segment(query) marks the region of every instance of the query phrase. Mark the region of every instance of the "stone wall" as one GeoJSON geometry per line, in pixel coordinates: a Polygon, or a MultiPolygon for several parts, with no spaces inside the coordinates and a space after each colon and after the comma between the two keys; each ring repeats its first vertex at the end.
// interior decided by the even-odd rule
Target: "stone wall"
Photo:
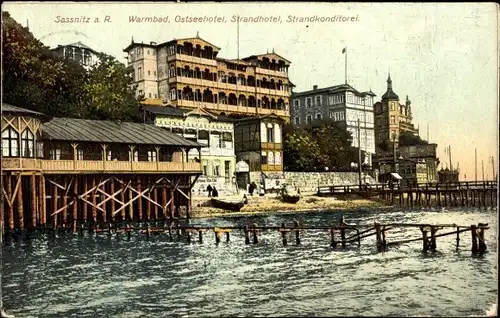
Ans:
{"type": "MultiPolygon", "coordinates": [[[[319,186],[355,185],[359,184],[358,173],[354,172],[285,172],[285,179],[288,186],[299,188],[301,192],[317,192],[319,186]]],[[[372,176],[366,175],[366,181],[372,184],[376,183],[372,176]]]]}

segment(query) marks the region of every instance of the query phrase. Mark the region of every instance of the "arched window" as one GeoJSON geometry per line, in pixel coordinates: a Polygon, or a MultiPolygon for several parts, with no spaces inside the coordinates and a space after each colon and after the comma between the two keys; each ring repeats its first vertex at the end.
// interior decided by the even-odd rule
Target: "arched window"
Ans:
{"type": "Polygon", "coordinates": [[[175,89],[171,89],[170,94],[170,99],[172,100],[176,100],[176,91],[175,89]]]}
{"type": "Polygon", "coordinates": [[[174,65],[171,65],[170,68],[170,77],[175,77],[176,75],[176,70],[174,65]]]}
{"type": "Polygon", "coordinates": [[[18,133],[11,127],[6,128],[2,133],[2,155],[6,157],[15,157],[19,156],[19,148],[18,133]]]}
{"type": "Polygon", "coordinates": [[[21,137],[21,156],[30,158],[35,156],[34,145],[34,134],[27,128],[22,132],[21,137]]]}
{"type": "Polygon", "coordinates": [[[269,165],[273,165],[275,164],[274,157],[274,153],[271,151],[269,151],[268,156],[268,163],[269,165]]]}

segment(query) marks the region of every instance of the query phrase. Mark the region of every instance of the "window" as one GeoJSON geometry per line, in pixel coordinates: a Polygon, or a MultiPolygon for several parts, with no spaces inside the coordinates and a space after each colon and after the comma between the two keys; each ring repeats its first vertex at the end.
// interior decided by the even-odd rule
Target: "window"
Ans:
{"type": "Polygon", "coordinates": [[[317,113],[316,115],[316,119],[319,120],[323,119],[322,118],[322,114],[321,113],[317,113]]]}
{"type": "Polygon", "coordinates": [[[152,93],[149,93],[149,98],[153,97],[152,96],[152,93]]]}
{"type": "Polygon", "coordinates": [[[313,98],[309,97],[307,98],[306,99],[306,104],[308,108],[312,107],[312,99],[313,98]]]}
{"type": "Polygon", "coordinates": [[[266,152],[262,152],[261,157],[261,163],[262,165],[266,165],[268,163],[267,158],[267,154],[266,152]]]}
{"type": "Polygon", "coordinates": [[[280,152],[276,152],[275,155],[275,164],[277,165],[281,165],[281,154],[280,152]]]}
{"type": "Polygon", "coordinates": [[[270,165],[274,165],[275,161],[274,160],[274,152],[272,151],[271,150],[268,154],[268,164],[270,165]]]}
{"type": "Polygon", "coordinates": [[[391,116],[391,124],[395,124],[396,123],[395,116],[391,116]]]}
{"type": "Polygon", "coordinates": [[[158,97],[158,96],[155,92],[154,97],[156,100],[158,97]]]}
{"type": "Polygon", "coordinates": [[[311,124],[312,120],[312,116],[311,115],[307,115],[306,118],[306,124],[311,124]]]}
{"type": "Polygon", "coordinates": [[[297,110],[299,109],[299,102],[300,102],[298,99],[293,101],[294,109],[297,110]]]}
{"type": "Polygon", "coordinates": [[[43,141],[37,141],[37,157],[39,158],[43,158],[44,156],[44,146],[43,141]]]}
{"type": "Polygon", "coordinates": [[[295,125],[300,125],[300,116],[299,118],[298,116],[294,118],[295,125]]]}
{"type": "Polygon", "coordinates": [[[334,103],[334,96],[328,96],[328,103],[329,105],[333,105],[334,103]]]}
{"type": "Polygon", "coordinates": [[[214,160],[214,167],[213,165],[214,170],[213,173],[214,171],[214,176],[220,176],[220,161],[218,160],[214,160]]]}
{"type": "Polygon", "coordinates": [[[157,162],[157,154],[156,150],[149,150],[148,153],[148,161],[153,162],[157,162]]]}
{"type": "Polygon", "coordinates": [[[321,96],[316,96],[316,106],[321,106],[321,96]]]}
{"type": "Polygon", "coordinates": [[[143,74],[142,67],[138,67],[138,74],[137,78],[140,79],[144,78],[143,77],[143,74]]]}
{"type": "Polygon", "coordinates": [[[111,150],[108,150],[107,152],[107,156],[106,160],[109,161],[113,160],[112,159],[112,154],[111,150]]]}
{"type": "Polygon", "coordinates": [[[271,143],[274,142],[274,128],[272,127],[268,127],[267,130],[267,142],[271,143]]]}
{"type": "Polygon", "coordinates": [[[157,75],[156,71],[155,70],[154,73],[153,71],[155,78],[157,75]]]}
{"type": "Polygon", "coordinates": [[[176,100],[176,89],[171,89],[170,94],[171,101],[172,100],[176,100]]]}
{"type": "Polygon", "coordinates": [[[59,160],[61,159],[61,155],[62,151],[60,147],[61,146],[55,145],[54,144],[50,150],[49,155],[49,159],[52,160],[59,160]]]}
{"type": "Polygon", "coordinates": [[[170,77],[175,77],[176,75],[176,70],[174,65],[171,65],[170,68],[170,77]]]}
{"type": "Polygon", "coordinates": [[[11,127],[6,128],[2,133],[2,155],[8,157],[15,157],[19,155],[19,150],[18,133],[11,127]]]}
{"type": "Polygon", "coordinates": [[[147,54],[150,54],[150,50],[147,50],[147,54]]]}
{"type": "Polygon", "coordinates": [[[81,149],[77,149],[77,160],[84,160],[84,153],[83,149],[79,148],[81,149]]]}
{"type": "Polygon", "coordinates": [[[22,141],[21,148],[21,156],[24,157],[30,158],[35,157],[34,140],[34,136],[32,132],[27,128],[22,132],[21,139],[21,143],[22,141]]]}
{"type": "Polygon", "coordinates": [[[206,175],[207,177],[208,173],[208,162],[207,160],[203,160],[203,175],[206,175]]]}
{"type": "Polygon", "coordinates": [[[168,55],[175,55],[175,46],[169,46],[168,49],[168,55]]]}
{"type": "Polygon", "coordinates": [[[152,75],[151,74],[150,70],[148,70],[148,76],[152,75]]]}

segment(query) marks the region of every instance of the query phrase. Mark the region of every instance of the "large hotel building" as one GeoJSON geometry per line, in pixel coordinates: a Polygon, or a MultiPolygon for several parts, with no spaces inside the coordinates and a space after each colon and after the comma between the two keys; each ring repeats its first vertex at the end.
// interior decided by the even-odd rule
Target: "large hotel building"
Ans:
{"type": "Polygon", "coordinates": [[[234,147],[237,162],[245,161],[248,166],[249,174],[245,178],[248,182],[267,183],[261,175],[269,179],[278,178],[283,171],[283,153],[281,140],[282,124],[290,121],[289,102],[293,85],[288,78],[289,61],[274,52],[237,59],[227,59],[219,57],[220,48],[198,36],[192,38],[176,39],[162,43],[137,43],[133,41],[124,50],[128,55],[128,66],[133,76],[137,97],[142,98],[149,111],[154,112],[154,106],[190,109],[202,109],[232,120],[234,125],[234,147]]]}

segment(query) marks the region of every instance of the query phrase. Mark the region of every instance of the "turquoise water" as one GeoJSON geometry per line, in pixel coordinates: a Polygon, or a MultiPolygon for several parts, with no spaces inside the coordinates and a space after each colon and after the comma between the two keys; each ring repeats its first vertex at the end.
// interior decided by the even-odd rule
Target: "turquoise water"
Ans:
{"type": "MultiPolygon", "coordinates": [[[[364,239],[360,248],[354,247],[332,250],[329,246],[329,233],[324,231],[304,231],[301,246],[295,246],[291,237],[288,247],[283,247],[279,232],[263,232],[259,245],[245,245],[243,232],[231,233],[231,242],[214,245],[214,233],[206,234],[204,244],[170,241],[168,235],[162,234],[148,238],[134,234],[129,241],[123,234],[118,237],[96,236],[50,238],[44,237],[27,241],[9,242],[4,248],[3,283],[4,303],[9,312],[20,317],[180,317],[261,316],[344,316],[349,315],[378,316],[458,316],[483,315],[497,300],[497,210],[459,209],[428,212],[424,210],[380,212],[367,210],[345,213],[348,223],[372,224],[376,222],[455,223],[461,225],[488,223],[492,227],[485,232],[489,252],[482,256],[473,256],[470,251],[470,233],[462,234],[461,247],[456,252],[454,235],[437,238],[437,252],[423,254],[421,241],[390,248],[386,253],[376,253],[374,236],[364,239]]],[[[295,218],[306,225],[322,225],[338,222],[341,212],[204,219],[195,220],[192,224],[216,226],[243,225],[250,221],[263,225],[279,225],[295,218]]],[[[388,234],[387,242],[420,235],[419,230],[393,228],[388,234]]]]}

